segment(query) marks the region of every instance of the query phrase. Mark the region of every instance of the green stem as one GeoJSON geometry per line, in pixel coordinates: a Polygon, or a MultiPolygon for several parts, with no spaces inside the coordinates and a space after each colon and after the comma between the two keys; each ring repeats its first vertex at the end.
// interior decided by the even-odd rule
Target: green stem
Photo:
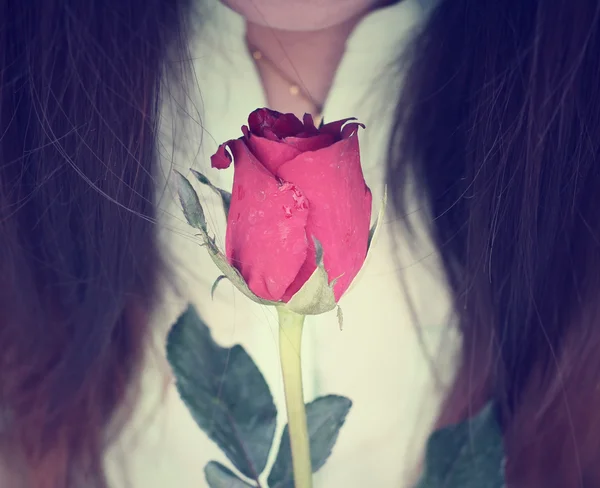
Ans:
{"type": "Polygon", "coordinates": [[[283,378],[290,438],[295,488],[312,488],[312,468],[310,454],[310,448],[302,382],[301,359],[301,347],[302,331],[305,317],[282,307],[277,307],[279,319],[279,338],[280,356],[283,378]]]}

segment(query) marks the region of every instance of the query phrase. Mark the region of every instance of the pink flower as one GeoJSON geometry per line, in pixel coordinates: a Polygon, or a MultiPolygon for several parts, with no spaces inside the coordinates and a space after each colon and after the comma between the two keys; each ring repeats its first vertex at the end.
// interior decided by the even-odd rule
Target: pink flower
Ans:
{"type": "Polygon", "coordinates": [[[372,202],[371,193],[364,180],[360,162],[358,130],[362,125],[349,119],[337,121],[316,128],[310,115],[305,115],[303,121],[291,114],[283,114],[262,108],[250,113],[248,125],[242,127],[242,137],[222,144],[211,159],[212,167],[226,169],[234,160],[234,181],[228,217],[226,239],[226,255],[231,265],[238,269],[251,291],[263,299],[287,302],[309,279],[317,267],[315,239],[321,244],[323,251],[323,264],[330,282],[334,281],[333,289],[336,302],[348,288],[363,264],[367,253],[372,202]]]}

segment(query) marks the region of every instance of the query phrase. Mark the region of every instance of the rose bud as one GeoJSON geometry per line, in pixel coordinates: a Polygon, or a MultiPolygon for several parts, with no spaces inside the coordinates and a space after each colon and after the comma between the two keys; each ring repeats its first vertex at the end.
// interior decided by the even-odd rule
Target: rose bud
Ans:
{"type": "MultiPolygon", "coordinates": [[[[333,290],[333,296],[327,299],[328,303],[317,307],[321,313],[323,308],[331,309],[348,288],[365,261],[369,242],[372,196],[365,182],[361,167],[358,136],[360,124],[347,119],[329,123],[316,128],[310,115],[305,115],[302,122],[292,114],[283,114],[262,108],[250,113],[248,126],[242,127],[242,137],[222,144],[211,160],[213,168],[224,169],[234,162],[234,179],[227,224],[226,241],[226,257],[241,274],[251,291],[259,297],[274,302],[284,302],[305,308],[299,301],[304,303],[308,297],[292,299],[304,286],[314,294],[323,286],[307,283],[319,268],[320,259],[325,272],[321,278],[333,290]]],[[[306,310],[298,313],[312,313],[306,310]]]]}

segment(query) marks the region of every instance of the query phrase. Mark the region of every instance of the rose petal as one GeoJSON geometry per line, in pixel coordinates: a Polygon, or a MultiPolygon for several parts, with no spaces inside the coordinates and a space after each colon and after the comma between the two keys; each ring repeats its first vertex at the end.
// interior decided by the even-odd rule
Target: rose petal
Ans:
{"type": "Polygon", "coordinates": [[[315,125],[314,122],[312,115],[308,113],[305,113],[303,117],[304,129],[305,133],[309,134],[310,135],[314,135],[318,134],[318,130],[315,125]]]}
{"type": "Polygon", "coordinates": [[[232,141],[229,141],[225,143],[220,145],[217,150],[215,154],[211,156],[211,167],[219,169],[226,169],[231,165],[232,159],[230,155],[226,149],[232,141]]]}
{"type": "Polygon", "coordinates": [[[264,108],[256,110],[250,114],[248,120],[251,133],[255,135],[263,136],[266,128],[270,129],[278,138],[282,138],[292,136],[304,131],[304,124],[292,113],[283,114],[264,108]]]}
{"type": "MultiPolygon", "coordinates": [[[[299,270],[293,282],[289,286],[282,297],[281,300],[286,303],[301,289],[304,284],[312,275],[316,268],[316,251],[312,239],[308,239],[307,245],[308,243],[306,258],[299,270]]],[[[331,281],[331,276],[328,269],[326,268],[329,277],[329,281],[331,281]]],[[[336,302],[338,298],[336,293],[336,302]]]]}
{"type": "Polygon", "coordinates": [[[365,125],[361,123],[355,122],[351,122],[353,123],[348,123],[343,126],[341,132],[341,137],[342,139],[346,139],[353,135],[356,131],[357,133],[359,128],[365,128],[365,125]]]}
{"type": "Polygon", "coordinates": [[[266,139],[252,134],[246,141],[247,146],[256,158],[271,172],[275,175],[278,168],[284,163],[298,156],[302,152],[293,146],[285,143],[266,139]]]}
{"type": "Polygon", "coordinates": [[[271,141],[277,142],[281,139],[269,128],[264,128],[263,133],[263,137],[271,141]]]}
{"type": "Polygon", "coordinates": [[[334,287],[336,301],[342,296],[362,266],[366,256],[372,203],[371,193],[365,183],[360,163],[360,156],[357,132],[353,132],[349,137],[319,151],[304,153],[281,166],[277,176],[302,188],[306,197],[310,201],[311,209],[306,228],[309,239],[309,246],[307,258],[294,281],[284,295],[284,300],[292,296],[301,286],[315,269],[315,259],[311,236],[315,237],[321,242],[324,253],[324,265],[331,280],[338,278],[334,287]]]}
{"type": "Polygon", "coordinates": [[[245,125],[242,130],[246,139],[246,144],[258,160],[275,175],[280,165],[298,156],[301,152],[318,150],[334,143],[336,139],[330,134],[319,134],[311,136],[306,133],[304,137],[287,137],[282,140],[279,140],[273,137],[273,133],[266,127],[263,132],[264,137],[252,134],[245,125]]]}
{"type": "Polygon", "coordinates": [[[279,301],[294,280],[300,268],[306,260],[307,250],[306,225],[309,212],[308,202],[300,190],[294,185],[288,184],[280,185],[278,181],[253,155],[241,139],[230,143],[235,167],[233,188],[226,235],[226,254],[231,263],[240,271],[251,291],[261,298],[275,301],[279,301]]]}
{"type": "Polygon", "coordinates": [[[330,134],[320,134],[312,137],[288,137],[284,139],[285,144],[286,144],[297,149],[301,152],[312,151],[316,151],[332,144],[335,142],[334,136],[330,134]]]}
{"type": "Polygon", "coordinates": [[[304,125],[295,115],[290,113],[291,114],[284,114],[278,118],[272,128],[276,135],[281,138],[292,136],[304,131],[304,125]]]}
{"type": "Polygon", "coordinates": [[[333,135],[337,139],[342,138],[341,132],[342,128],[346,122],[357,119],[353,116],[352,118],[348,118],[336,121],[324,125],[318,130],[322,134],[329,134],[333,135]]]}

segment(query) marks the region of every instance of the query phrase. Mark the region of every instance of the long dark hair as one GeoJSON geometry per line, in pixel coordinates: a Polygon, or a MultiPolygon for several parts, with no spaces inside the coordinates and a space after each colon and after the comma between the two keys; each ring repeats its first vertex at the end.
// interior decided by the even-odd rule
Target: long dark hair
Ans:
{"type": "Polygon", "coordinates": [[[182,34],[183,1],[145,0],[141,1],[5,0],[0,3],[0,291],[0,376],[1,436],[6,452],[25,473],[24,485],[32,487],[103,486],[102,458],[109,426],[117,407],[123,405],[144,349],[144,336],[160,268],[154,217],[157,112],[161,80],[165,72],[168,51],[182,34]]]}
{"type": "Polygon", "coordinates": [[[503,0],[447,0],[439,3],[410,53],[411,66],[399,109],[388,174],[398,212],[406,212],[405,182],[416,180],[422,192],[422,203],[432,221],[431,231],[440,252],[454,296],[464,345],[458,375],[441,414],[440,424],[462,420],[490,399],[498,403],[506,442],[509,487],[600,487],[600,315],[600,44],[600,3],[595,0],[503,0]]]}

